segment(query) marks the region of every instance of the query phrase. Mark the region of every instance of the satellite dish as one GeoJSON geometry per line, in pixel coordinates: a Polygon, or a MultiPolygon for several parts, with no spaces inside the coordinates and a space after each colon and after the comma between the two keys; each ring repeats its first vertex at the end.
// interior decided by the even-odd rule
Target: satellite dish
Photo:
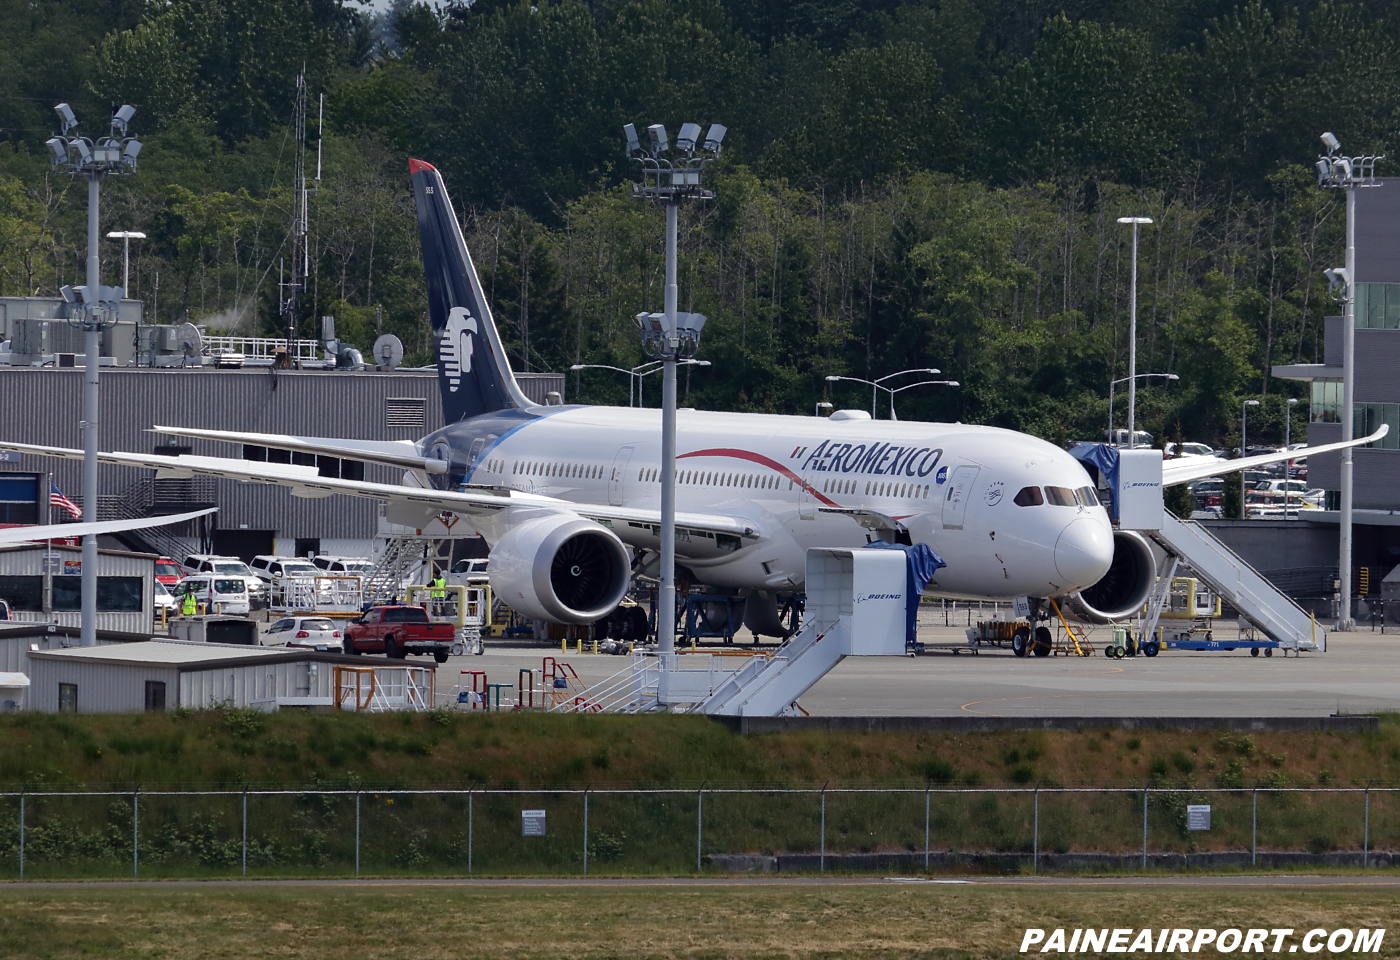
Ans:
{"type": "Polygon", "coordinates": [[[381,335],[375,342],[372,351],[373,357],[377,365],[394,369],[403,361],[404,349],[400,340],[392,334],[381,335]]]}
{"type": "Polygon", "coordinates": [[[182,354],[187,359],[191,358],[202,357],[203,353],[203,337],[198,328],[193,323],[185,322],[176,329],[176,338],[180,346],[182,354]]]}

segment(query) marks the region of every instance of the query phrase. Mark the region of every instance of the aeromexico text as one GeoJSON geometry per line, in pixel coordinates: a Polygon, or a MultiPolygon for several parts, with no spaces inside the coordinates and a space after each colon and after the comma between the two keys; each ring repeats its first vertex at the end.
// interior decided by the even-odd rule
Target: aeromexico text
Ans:
{"type": "MultiPolygon", "coordinates": [[[[803,472],[853,472],[880,475],[901,475],[911,477],[926,477],[935,470],[943,452],[941,448],[899,446],[893,443],[859,444],[825,441],[806,458],[802,468],[803,472]]],[[[794,451],[793,458],[801,457],[807,448],[803,447],[794,451]]]]}

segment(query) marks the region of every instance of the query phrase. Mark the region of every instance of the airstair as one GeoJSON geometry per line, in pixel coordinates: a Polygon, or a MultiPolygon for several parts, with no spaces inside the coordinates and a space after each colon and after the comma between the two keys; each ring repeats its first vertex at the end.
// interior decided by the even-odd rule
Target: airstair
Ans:
{"type": "Polygon", "coordinates": [[[1277,646],[1286,653],[1326,651],[1326,635],[1315,619],[1198,522],[1179,519],[1163,506],[1163,465],[1160,450],[1118,450],[1100,445],[1076,456],[1102,473],[1111,494],[1111,511],[1123,529],[1136,531],[1155,542],[1170,558],[1170,569],[1158,582],[1142,624],[1141,641],[1149,640],[1154,633],[1178,566],[1185,565],[1269,639],[1265,641],[1244,641],[1235,646],[1277,646]]]}
{"type": "Polygon", "coordinates": [[[406,584],[420,582],[425,579],[419,575],[419,568],[432,559],[441,564],[436,552],[437,541],[431,538],[408,536],[392,536],[384,539],[382,548],[377,550],[371,568],[363,577],[363,592],[365,602],[384,602],[401,595],[406,584]]]}
{"type": "MultiPolygon", "coordinates": [[[[1205,582],[1262,632],[1286,651],[1305,652],[1326,651],[1326,633],[1310,615],[1198,522],[1179,519],[1164,508],[1160,529],[1143,531],[1175,560],[1185,563],[1205,582]]],[[[1155,612],[1160,613],[1161,599],[1155,598],[1155,612]]],[[[1165,580],[1169,584],[1172,578],[1169,573],[1165,580]]]]}

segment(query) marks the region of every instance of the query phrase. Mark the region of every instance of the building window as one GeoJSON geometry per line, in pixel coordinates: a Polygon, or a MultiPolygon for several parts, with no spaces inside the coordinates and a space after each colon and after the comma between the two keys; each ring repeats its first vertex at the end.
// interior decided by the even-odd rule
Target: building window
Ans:
{"type": "Polygon", "coordinates": [[[145,711],[150,712],[164,712],[166,700],[166,683],[162,681],[145,681],[145,711]]]}
{"type": "MultiPolygon", "coordinates": [[[[97,611],[102,612],[139,612],[144,609],[142,601],[143,591],[143,578],[137,577],[98,576],[97,581],[97,611]]],[[[81,578],[77,576],[54,576],[53,581],[53,609],[57,611],[76,611],[81,609],[81,578]]]]}
{"type": "Polygon", "coordinates": [[[35,612],[42,611],[42,576],[0,576],[0,599],[5,600],[13,611],[26,611],[35,612]]]}
{"type": "Polygon", "coordinates": [[[1340,423],[1342,384],[1337,380],[1313,380],[1309,420],[1313,423],[1340,423]]]}
{"type": "Polygon", "coordinates": [[[1355,325],[1358,329],[1400,329],[1400,284],[1392,283],[1357,283],[1356,288],[1356,295],[1354,307],[1355,325]]]}
{"type": "Polygon", "coordinates": [[[30,525],[40,523],[39,512],[39,491],[37,477],[32,474],[0,474],[0,524],[30,525]]]}
{"type": "Polygon", "coordinates": [[[385,426],[390,429],[407,428],[426,429],[426,400],[419,398],[385,398],[385,426]]]}
{"type": "Polygon", "coordinates": [[[78,689],[76,684],[59,683],[58,711],[76,713],[78,709],[78,703],[77,699],[78,689]]]}
{"type": "Polygon", "coordinates": [[[1363,437],[1375,432],[1383,423],[1388,424],[1390,429],[1386,436],[1379,441],[1366,445],[1371,448],[1382,449],[1400,449],[1400,404],[1392,403],[1358,403],[1353,406],[1353,437],[1363,437]]]}

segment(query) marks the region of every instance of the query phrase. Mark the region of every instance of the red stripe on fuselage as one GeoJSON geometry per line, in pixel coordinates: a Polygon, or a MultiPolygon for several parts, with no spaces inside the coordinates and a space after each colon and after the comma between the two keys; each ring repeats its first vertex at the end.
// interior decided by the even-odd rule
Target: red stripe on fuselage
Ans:
{"type": "Polygon", "coordinates": [[[812,496],[828,506],[836,507],[840,505],[829,499],[786,467],[764,456],[740,449],[726,448],[715,448],[678,455],[677,460],[705,456],[734,458],[765,466],[787,477],[807,490],[812,496]]]}

